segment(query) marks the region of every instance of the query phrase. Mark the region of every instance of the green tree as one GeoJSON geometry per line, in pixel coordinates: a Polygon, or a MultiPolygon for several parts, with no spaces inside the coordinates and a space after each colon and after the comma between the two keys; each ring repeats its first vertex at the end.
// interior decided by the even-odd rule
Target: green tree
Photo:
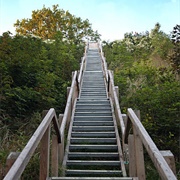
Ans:
{"type": "Polygon", "coordinates": [[[171,39],[173,43],[174,47],[173,45],[173,50],[171,56],[170,54],[170,59],[172,63],[172,65],[177,72],[180,73],[180,25],[176,25],[173,29],[173,30],[171,34],[171,39]]]}
{"type": "Polygon", "coordinates": [[[78,43],[84,39],[93,39],[97,40],[100,36],[97,31],[93,31],[88,19],[84,20],[71,14],[69,11],[65,11],[62,9],[58,9],[58,5],[53,5],[52,9],[44,7],[40,10],[36,10],[32,11],[32,16],[30,19],[26,19],[18,20],[17,21],[14,25],[16,27],[16,31],[18,34],[25,35],[32,35],[37,36],[43,39],[44,40],[50,39],[54,39],[57,32],[60,31],[65,39],[72,40],[77,44],[78,43]]]}

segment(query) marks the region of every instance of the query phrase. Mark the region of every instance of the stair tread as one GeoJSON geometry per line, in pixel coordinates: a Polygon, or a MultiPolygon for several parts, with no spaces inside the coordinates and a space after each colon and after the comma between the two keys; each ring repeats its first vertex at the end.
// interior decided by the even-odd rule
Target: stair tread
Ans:
{"type": "Polygon", "coordinates": [[[72,177],[50,177],[49,180],[133,180],[133,178],[131,177],[76,177],[70,176],[72,177]]]}

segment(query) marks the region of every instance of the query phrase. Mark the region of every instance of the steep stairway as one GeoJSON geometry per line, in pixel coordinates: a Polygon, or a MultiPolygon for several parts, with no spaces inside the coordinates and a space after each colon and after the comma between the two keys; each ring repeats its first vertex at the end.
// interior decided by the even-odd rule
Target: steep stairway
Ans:
{"type": "MultiPolygon", "coordinates": [[[[116,124],[114,118],[113,118],[111,102],[108,98],[104,76],[102,68],[102,64],[100,56],[97,48],[89,48],[87,55],[85,71],[84,70],[82,85],[80,89],[80,94],[75,106],[74,116],[71,122],[68,137],[68,141],[67,145],[64,159],[63,164],[63,177],[54,179],[89,179],[101,179],[99,178],[107,179],[111,178],[116,179],[120,179],[117,177],[122,177],[123,175],[121,167],[122,163],[120,160],[120,154],[121,150],[117,143],[117,136],[118,136],[116,124]]],[[[133,179],[131,178],[125,178],[128,179],[133,179]]]]}

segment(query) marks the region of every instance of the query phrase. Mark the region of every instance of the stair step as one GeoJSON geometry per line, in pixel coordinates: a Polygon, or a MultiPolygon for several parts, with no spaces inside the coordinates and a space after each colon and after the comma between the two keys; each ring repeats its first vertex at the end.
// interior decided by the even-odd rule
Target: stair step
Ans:
{"type": "Polygon", "coordinates": [[[115,144],[117,143],[116,138],[71,138],[70,143],[73,144],[83,144],[81,143],[86,144],[115,144]]]}
{"type": "Polygon", "coordinates": [[[113,121],[80,121],[78,120],[77,122],[77,120],[73,122],[73,126],[83,126],[81,125],[86,126],[113,126],[114,125],[113,121]]]}
{"type": "Polygon", "coordinates": [[[75,166],[73,167],[77,166],[76,169],[83,168],[81,167],[86,168],[88,167],[86,166],[90,166],[95,169],[100,168],[100,166],[104,167],[104,169],[114,169],[114,167],[118,169],[119,169],[119,168],[121,165],[120,161],[85,161],[71,160],[67,160],[66,164],[68,169],[70,165],[71,166],[75,166]]]}
{"type": "Polygon", "coordinates": [[[97,138],[111,138],[115,137],[115,132],[111,132],[113,131],[109,132],[72,132],[71,136],[74,137],[81,137],[84,138],[82,137],[97,138]]]}
{"type": "Polygon", "coordinates": [[[113,121],[113,117],[111,116],[74,116],[74,121],[113,121]]]}
{"type": "Polygon", "coordinates": [[[75,116],[112,116],[112,113],[110,112],[92,112],[94,113],[90,112],[92,113],[84,112],[80,113],[82,112],[77,112],[76,111],[75,116]]]}
{"type": "Polygon", "coordinates": [[[110,105],[110,104],[109,100],[105,99],[107,100],[87,100],[77,99],[77,104],[86,104],[90,105],[91,104],[97,104],[106,105],[110,105]]]}
{"type": "Polygon", "coordinates": [[[72,129],[72,131],[81,132],[87,132],[92,131],[90,132],[105,131],[114,131],[115,130],[114,126],[73,126],[72,129]]]}
{"type": "Polygon", "coordinates": [[[51,177],[47,180],[133,180],[133,178],[131,177],[51,177]]]}
{"type": "Polygon", "coordinates": [[[111,109],[111,108],[110,104],[104,104],[106,105],[98,104],[82,104],[78,103],[76,106],[76,109],[111,109]]]}
{"type": "Polygon", "coordinates": [[[92,153],[94,152],[69,152],[68,155],[68,159],[71,160],[98,160],[96,159],[101,160],[115,160],[119,159],[119,157],[118,153],[114,152],[115,153],[110,152],[106,152],[102,153],[98,152],[92,153]]]}
{"type": "Polygon", "coordinates": [[[79,176],[77,177],[82,176],[80,177],[85,176],[92,177],[97,176],[95,177],[99,176],[102,177],[107,176],[105,177],[110,176],[115,177],[120,176],[122,175],[122,171],[118,170],[73,170],[75,169],[69,170],[70,169],[66,170],[66,176],[79,176]]]}
{"type": "Polygon", "coordinates": [[[110,108],[104,109],[106,108],[102,109],[104,108],[99,109],[97,108],[92,109],[88,108],[89,109],[81,108],[83,109],[79,108],[77,108],[76,107],[75,112],[82,112],[83,114],[83,112],[87,113],[91,112],[89,113],[103,112],[104,111],[106,113],[111,113],[111,109],[110,108]]]}
{"type": "Polygon", "coordinates": [[[117,149],[117,145],[72,145],[72,143],[69,147],[69,150],[73,152],[78,152],[76,151],[80,152],[84,152],[82,151],[89,152],[98,152],[96,151],[101,152],[117,152],[118,148],[117,149]]]}

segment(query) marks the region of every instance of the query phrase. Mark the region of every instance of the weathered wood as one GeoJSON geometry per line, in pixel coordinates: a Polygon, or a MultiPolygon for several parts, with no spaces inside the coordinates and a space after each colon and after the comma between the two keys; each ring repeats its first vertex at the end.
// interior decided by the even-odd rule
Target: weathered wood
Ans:
{"type": "Polygon", "coordinates": [[[145,172],[144,159],[143,146],[140,138],[136,130],[137,129],[133,127],[134,139],[135,152],[136,160],[135,162],[136,164],[137,178],[138,176],[139,180],[144,180],[146,179],[145,172]]]}
{"type": "Polygon", "coordinates": [[[40,172],[39,179],[42,180],[46,179],[49,175],[49,160],[50,144],[50,126],[49,126],[44,134],[44,135],[41,140],[40,149],[40,172]]]}
{"type": "Polygon", "coordinates": [[[135,177],[137,176],[136,167],[136,159],[135,152],[134,139],[134,135],[129,135],[128,138],[128,145],[129,159],[129,176],[131,177],[135,177]]]}
{"type": "Polygon", "coordinates": [[[117,86],[115,86],[115,89],[118,100],[119,100],[119,87],[117,86]]]}
{"type": "Polygon", "coordinates": [[[125,126],[124,134],[123,141],[125,144],[128,143],[128,139],[129,133],[131,126],[131,122],[129,117],[127,115],[127,120],[125,126]]]}
{"type": "Polygon", "coordinates": [[[58,124],[56,113],[55,115],[52,121],[53,121],[54,128],[56,133],[58,143],[61,143],[61,134],[59,130],[59,122],[58,124]]]}
{"type": "Polygon", "coordinates": [[[171,169],[176,176],[176,171],[175,160],[174,156],[170,150],[166,150],[164,151],[160,151],[160,152],[164,158],[171,169]]]}
{"type": "Polygon", "coordinates": [[[7,173],[14,163],[18,157],[20,153],[21,152],[11,152],[8,156],[6,162],[6,175],[7,173]]]}
{"type": "Polygon", "coordinates": [[[135,127],[137,132],[143,143],[157,170],[160,176],[165,180],[175,180],[177,179],[172,171],[169,167],[165,160],[154,143],[149,135],[143,126],[134,112],[131,108],[128,108],[128,115],[132,122],[134,127],[135,127]]]}
{"type": "MultiPolygon", "coordinates": [[[[118,131],[117,124],[115,116],[114,109],[112,108],[112,115],[113,117],[114,125],[115,129],[116,137],[118,148],[119,159],[121,163],[121,168],[123,176],[124,177],[126,177],[127,176],[126,169],[125,167],[123,154],[122,150],[121,143],[118,131]]],[[[113,108],[113,106],[111,96],[110,98],[111,108],[112,106],[113,108]]]]}
{"type": "Polygon", "coordinates": [[[23,150],[20,154],[10,170],[8,172],[4,179],[5,180],[9,180],[18,179],[21,175],[30,159],[34,152],[37,146],[42,138],[42,137],[49,126],[55,114],[55,111],[52,107],[48,112],[47,114],[35,132],[23,150]]]}
{"type": "Polygon", "coordinates": [[[68,99],[70,91],[70,88],[72,87],[67,87],[67,99],[68,99]]]}
{"type": "MultiPolygon", "coordinates": [[[[133,125],[134,140],[135,148],[136,164],[137,176],[140,180],[144,180],[146,179],[145,170],[144,161],[144,157],[143,146],[140,138],[137,132],[135,127],[133,125]]],[[[136,110],[134,111],[139,119],[140,121],[140,110],[136,110]]]]}
{"type": "MultiPolygon", "coordinates": [[[[62,140],[61,143],[59,145],[59,162],[61,166],[63,160],[64,154],[64,134],[61,134],[62,138],[61,136],[62,140]]],[[[59,117],[59,123],[61,127],[62,120],[64,115],[62,114],[60,114],[59,117]]]]}
{"type": "Polygon", "coordinates": [[[63,118],[62,123],[60,129],[61,134],[64,134],[65,129],[67,122],[69,114],[70,109],[71,111],[72,101],[72,97],[73,95],[76,82],[77,71],[75,71],[73,78],[73,79],[70,90],[69,95],[67,101],[66,107],[65,109],[63,118]]]}
{"type": "Polygon", "coordinates": [[[115,111],[116,114],[117,112],[117,117],[116,117],[119,122],[117,122],[117,124],[121,124],[120,125],[122,136],[123,138],[124,136],[125,127],[124,122],[122,116],[122,115],[119,103],[116,93],[115,86],[114,87],[114,82],[112,74],[110,71],[108,71],[110,79],[111,84],[110,82],[111,86],[112,84],[112,92],[114,99],[114,105],[116,113],[115,111]]]}
{"type": "Polygon", "coordinates": [[[57,177],[58,175],[58,140],[56,135],[53,135],[52,138],[52,143],[51,158],[51,176],[57,177]]]}

